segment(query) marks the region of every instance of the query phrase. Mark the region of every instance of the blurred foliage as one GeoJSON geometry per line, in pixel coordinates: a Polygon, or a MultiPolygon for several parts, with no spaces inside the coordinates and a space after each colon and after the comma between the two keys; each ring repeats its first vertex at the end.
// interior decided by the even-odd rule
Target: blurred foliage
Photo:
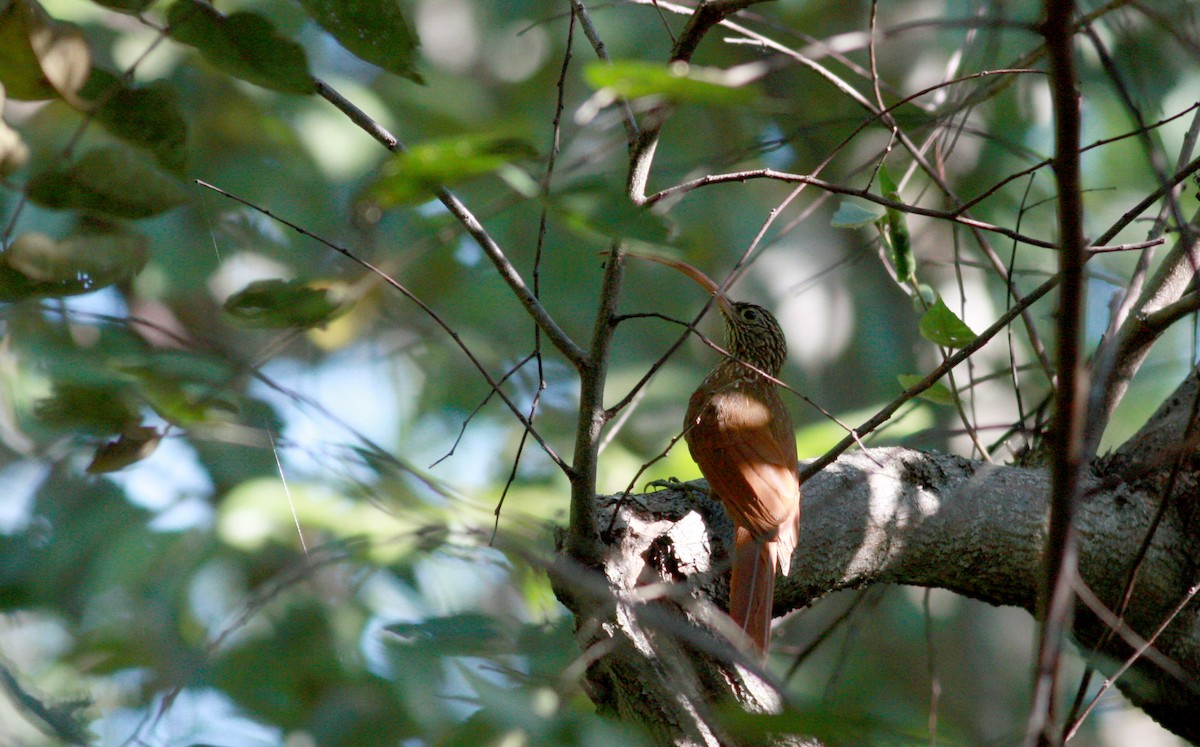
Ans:
{"type": "MultiPolygon", "coordinates": [[[[613,237],[664,246],[720,279],[772,218],[752,264],[731,293],[769,303],[789,331],[793,354],[783,378],[852,426],[941,362],[937,345],[961,346],[1005,307],[1005,280],[989,270],[967,228],[806,189],[784,205],[794,185],[755,180],[706,186],[638,210],[625,198],[626,144],[620,97],[639,115],[671,109],[650,181],[650,192],[710,173],[763,168],[811,173],[903,203],[953,207],[893,139],[898,127],[936,160],[949,192],[975,204],[973,216],[1038,237],[1052,235],[1054,182],[1045,168],[1003,183],[1051,153],[1044,75],[968,76],[989,68],[1036,67],[1038,3],[880,3],[874,52],[880,87],[868,78],[868,3],[781,1],[757,6],[743,24],[756,38],[720,29],[703,42],[691,68],[661,65],[686,20],[663,4],[596,5],[591,15],[616,64],[599,64],[560,0],[300,0],[0,0],[0,486],[0,742],[176,745],[639,744],[637,727],[597,718],[581,686],[586,662],[542,572],[566,509],[567,484],[433,317],[371,272],[274,219],[285,219],[388,274],[436,313],[525,412],[537,398],[537,429],[558,454],[571,454],[576,385],[482,253],[431,194],[438,185],[453,186],[568,333],[583,341],[593,325],[603,251],[613,237]],[[322,96],[320,81],[401,139],[407,152],[392,154],[322,96]],[[866,117],[861,101],[901,98],[950,78],[966,78],[893,109],[890,119],[866,117]],[[574,40],[557,113],[558,85],[570,29],[574,40]],[[511,475],[493,544],[493,513],[511,475]],[[265,213],[199,185],[215,185],[265,213]]],[[[837,744],[927,743],[932,675],[941,681],[936,725],[945,744],[1012,743],[1022,727],[1029,644],[1022,618],[942,594],[880,590],[791,677],[796,707],[769,719],[730,713],[731,728],[750,735],[797,727],[837,744]]],[[[1187,113],[1200,79],[1195,4],[1165,0],[1151,13],[1131,4],[1094,20],[1147,123],[1187,113]]],[[[869,441],[969,451],[959,413],[987,425],[1001,459],[1041,427],[1035,412],[1016,410],[1007,348],[983,353],[970,380],[942,381],[869,441]]],[[[610,377],[610,402],[618,401],[682,332],[671,319],[692,319],[706,297],[662,267],[629,267],[610,377]]],[[[603,453],[601,491],[623,490],[677,432],[687,397],[715,355],[693,340],[659,370],[603,453]]],[[[1087,152],[1092,236],[1157,184],[1145,143],[1174,158],[1189,118],[1087,152]]],[[[1088,142],[1126,135],[1135,127],[1098,59],[1081,56],[1088,142]]],[[[1167,345],[1146,367],[1109,440],[1134,428],[1188,365],[1187,345],[1167,345]]],[[[1020,290],[1034,287],[1055,264],[1052,252],[986,236],[1020,290]]],[[[1107,298],[1136,259],[1116,252],[1092,260],[1091,341],[1106,321],[1107,298]]],[[[849,597],[839,595],[783,626],[779,665],[835,620],[849,597]]],[[[798,443],[811,456],[842,437],[842,429],[797,400],[798,443]]],[[[1026,409],[1049,390],[1021,333],[1012,342],[1026,409]]],[[[682,447],[637,479],[698,475],[682,447]]],[[[1094,721],[1077,744],[1111,744],[1111,714],[1094,721]]],[[[1044,339],[1053,320],[1041,305],[1033,316],[1044,339]]]]}

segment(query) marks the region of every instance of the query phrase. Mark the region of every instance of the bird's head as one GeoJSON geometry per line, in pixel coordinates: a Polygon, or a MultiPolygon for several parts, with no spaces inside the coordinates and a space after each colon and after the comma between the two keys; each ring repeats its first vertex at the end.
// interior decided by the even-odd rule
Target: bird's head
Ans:
{"type": "Polygon", "coordinates": [[[777,376],[786,360],[786,339],[779,324],[772,314],[760,306],[745,302],[730,302],[720,303],[722,297],[718,295],[718,302],[724,318],[728,352],[736,359],[749,363],[773,376],[777,376]]]}
{"type": "Polygon", "coordinates": [[[639,254],[630,252],[630,256],[637,256],[678,270],[712,293],[725,322],[727,352],[734,358],[747,363],[773,376],[777,376],[786,358],[786,339],[775,317],[762,307],[751,303],[731,301],[719,285],[698,269],[684,262],[648,254],[639,254]]]}

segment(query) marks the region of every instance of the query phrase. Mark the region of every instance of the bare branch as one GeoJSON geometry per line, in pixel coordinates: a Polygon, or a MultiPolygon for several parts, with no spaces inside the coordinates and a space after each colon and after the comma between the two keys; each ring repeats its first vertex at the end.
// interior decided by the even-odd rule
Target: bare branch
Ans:
{"type": "Polygon", "coordinates": [[[750,6],[766,0],[701,0],[673,48],[670,57],[671,62],[690,62],[700,42],[711,29],[729,16],[750,6]]]}
{"type": "MultiPolygon", "coordinates": [[[[585,5],[581,0],[571,0],[573,18],[577,18],[598,59],[606,63],[611,62],[607,49],[595,26],[585,5]]],[[[627,100],[620,98],[617,102],[621,110],[621,120],[626,131],[627,141],[632,145],[640,135],[640,129],[635,115],[627,100]]]]}
{"type": "MultiPolygon", "coordinates": [[[[1055,288],[1060,281],[1060,276],[1056,275],[1039,286],[1006,311],[995,323],[977,335],[976,339],[947,359],[922,380],[894,400],[858,428],[854,429],[854,433],[861,434],[871,431],[887,420],[906,402],[928,389],[947,371],[961,363],[1007,326],[1015,317],[1055,288]]],[[[1111,240],[1162,196],[1162,191],[1170,186],[1165,185],[1148,195],[1127,211],[1096,240],[1101,244],[1111,240]]],[[[846,437],[820,458],[801,469],[800,478],[802,483],[831,463],[855,443],[854,437],[846,437]]],[[[1200,158],[1173,176],[1171,184],[1177,184],[1200,168],[1200,158]]]]}
{"type": "MultiPolygon", "coordinates": [[[[636,205],[643,205],[646,201],[645,194],[651,168],[662,128],[670,114],[671,106],[664,104],[654,108],[644,117],[642,130],[634,141],[631,151],[627,182],[627,194],[636,205]]],[[[669,59],[670,63],[689,62],[701,41],[713,27],[725,21],[727,17],[751,5],[766,0],[701,0],[675,44],[669,59]]]]}
{"type": "MultiPolygon", "coordinates": [[[[1170,326],[1197,308],[1196,291],[1191,289],[1195,273],[1200,264],[1197,243],[1198,236],[1194,229],[1182,226],[1175,243],[1163,259],[1154,275],[1147,281],[1133,309],[1100,352],[1108,356],[1109,366],[1103,391],[1099,392],[1095,409],[1106,421],[1128,389],[1133,377],[1147,357],[1153,345],[1170,326]]],[[[1199,158],[1183,170],[1194,171],[1200,168],[1199,158]]],[[[1200,221],[1200,209],[1192,217],[1193,222],[1200,221]]]]}
{"type": "Polygon", "coordinates": [[[418,306],[445,331],[468,358],[492,389],[501,399],[522,425],[534,436],[545,452],[566,474],[571,475],[573,471],[533,427],[529,421],[462,340],[460,335],[433,310],[404,286],[375,265],[357,256],[348,250],[317,235],[292,222],[275,215],[271,211],[196,178],[196,183],[257,211],[271,218],[343,255],[374,274],[418,306]]]}
{"type": "Polygon", "coordinates": [[[1045,579],[1038,598],[1041,620],[1032,704],[1024,744],[1052,747],[1061,744],[1061,732],[1057,724],[1060,661],[1074,598],[1072,583],[1078,563],[1075,515],[1085,448],[1087,372],[1081,349],[1085,290],[1084,264],[1087,260],[1083,230],[1083,208],[1079,147],[1081,116],[1074,57],[1073,17],[1075,4],[1069,0],[1046,0],[1043,30],[1050,58],[1051,94],[1054,112],[1054,171],[1058,187],[1059,268],[1062,280],[1057,313],[1057,377],[1054,425],[1051,434],[1051,490],[1045,554],[1045,579]]]}
{"type": "MultiPolygon", "coordinates": [[[[558,325],[521,277],[504,252],[474,215],[454,194],[444,187],[438,187],[433,193],[474,239],[491,261],[522,305],[547,336],[550,341],[577,370],[585,364],[585,352],[558,325]]],[[[316,80],[316,92],[345,114],[352,121],[391,151],[404,152],[404,146],[398,139],[337,91],[324,82],[316,80]]]]}
{"type": "Polygon", "coordinates": [[[744,182],[756,179],[769,179],[783,182],[807,184],[832,193],[857,197],[883,206],[917,215],[951,221],[970,227],[999,234],[1023,243],[1049,249],[1058,248],[1054,242],[1023,235],[1011,229],[962,216],[957,210],[937,210],[886,199],[867,190],[842,186],[808,175],[780,171],[768,168],[703,176],[663,190],[646,198],[646,204],[651,205],[667,197],[712,184],[734,182],[744,182]]]}
{"type": "Polygon", "coordinates": [[[571,477],[571,497],[567,552],[574,560],[596,568],[600,558],[599,538],[594,511],[599,442],[603,428],[611,416],[604,406],[603,398],[613,334],[612,319],[615,315],[623,279],[625,256],[620,243],[614,242],[608,255],[599,305],[593,328],[591,348],[587,357],[588,364],[580,371],[580,398],[573,463],[575,468],[571,477]]]}

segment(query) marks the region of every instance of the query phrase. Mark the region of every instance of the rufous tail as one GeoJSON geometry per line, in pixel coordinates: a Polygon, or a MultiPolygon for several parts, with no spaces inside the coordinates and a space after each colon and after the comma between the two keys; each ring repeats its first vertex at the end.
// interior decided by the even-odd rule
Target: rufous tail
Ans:
{"type": "Polygon", "coordinates": [[[770,635],[773,607],[776,561],[776,543],[771,541],[755,540],[745,527],[736,527],[730,586],[729,613],[735,623],[744,630],[760,652],[766,652],[770,635]]]}

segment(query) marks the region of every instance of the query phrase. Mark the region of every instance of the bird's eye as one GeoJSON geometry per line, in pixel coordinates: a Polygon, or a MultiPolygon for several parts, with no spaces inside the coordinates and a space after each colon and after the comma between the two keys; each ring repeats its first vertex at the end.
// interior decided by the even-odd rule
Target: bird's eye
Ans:
{"type": "Polygon", "coordinates": [[[741,316],[744,321],[751,322],[757,321],[759,317],[758,312],[752,308],[745,308],[741,310],[741,316]]]}

